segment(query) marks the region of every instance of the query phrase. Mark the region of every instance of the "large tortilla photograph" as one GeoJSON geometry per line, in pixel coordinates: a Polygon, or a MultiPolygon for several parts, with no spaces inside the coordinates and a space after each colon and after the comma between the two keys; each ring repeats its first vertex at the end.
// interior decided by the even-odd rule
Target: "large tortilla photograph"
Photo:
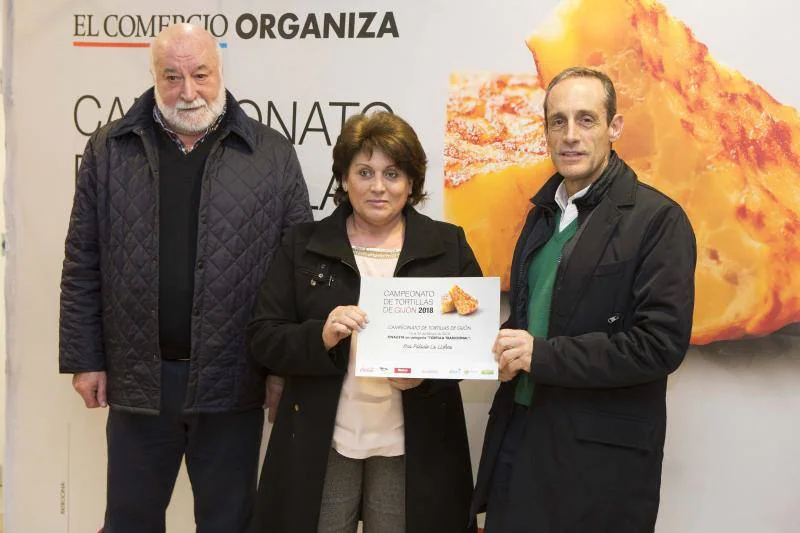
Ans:
{"type": "Polygon", "coordinates": [[[531,73],[461,72],[451,73],[445,136],[445,218],[463,227],[486,276],[501,276],[503,291],[508,289],[511,255],[534,194],[555,171],[548,157],[544,136],[542,103],[546,84],[563,69],[580,64],[600,69],[614,80],[618,95],[618,111],[625,116],[625,130],[614,147],[644,182],[652,185],[678,202],[688,214],[696,234],[698,249],[693,344],[768,335],[800,319],[800,256],[797,245],[800,228],[800,116],[795,108],[780,103],[757,83],[715,60],[686,24],[671,16],[660,2],[648,0],[565,0],[547,22],[535,30],[526,41],[532,55],[531,73]]]}

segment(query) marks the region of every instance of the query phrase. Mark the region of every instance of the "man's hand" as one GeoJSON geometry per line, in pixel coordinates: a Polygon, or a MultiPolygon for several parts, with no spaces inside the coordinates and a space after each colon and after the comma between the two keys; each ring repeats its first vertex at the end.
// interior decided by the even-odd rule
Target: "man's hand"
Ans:
{"type": "Polygon", "coordinates": [[[392,387],[401,391],[408,390],[418,386],[422,383],[423,379],[421,378],[388,378],[389,383],[392,387]]]}
{"type": "Polygon", "coordinates": [[[74,374],[72,382],[74,388],[83,399],[87,408],[107,407],[106,394],[107,375],[105,371],[99,371],[97,372],[82,372],[74,374]]]}
{"type": "Polygon", "coordinates": [[[350,336],[353,331],[360,331],[368,322],[367,317],[363,310],[356,306],[338,306],[331,311],[323,327],[322,338],[326,350],[330,350],[335,346],[343,339],[350,336]]]}
{"type": "Polygon", "coordinates": [[[500,380],[504,382],[509,381],[515,377],[520,371],[530,372],[531,364],[533,353],[533,338],[528,331],[523,330],[501,329],[496,339],[492,350],[498,363],[499,375],[500,380]]]}
{"type": "Polygon", "coordinates": [[[266,396],[265,407],[267,410],[267,419],[270,424],[274,423],[277,413],[278,407],[282,394],[284,388],[285,380],[284,378],[276,375],[268,375],[266,382],[266,396]]]}

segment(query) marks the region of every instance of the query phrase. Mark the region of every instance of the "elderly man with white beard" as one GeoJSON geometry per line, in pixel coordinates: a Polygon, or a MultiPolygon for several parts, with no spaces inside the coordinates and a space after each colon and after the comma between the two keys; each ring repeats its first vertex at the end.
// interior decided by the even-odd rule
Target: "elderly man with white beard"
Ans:
{"type": "Polygon", "coordinates": [[[67,237],[61,284],[60,371],[73,375],[73,385],[89,409],[110,406],[107,422],[108,472],[104,533],[164,533],[167,508],[182,458],[186,463],[193,490],[197,531],[205,533],[244,533],[248,527],[256,484],[259,446],[263,427],[266,372],[246,356],[244,332],[255,298],[284,227],[311,219],[307,188],[292,144],[278,133],[247,116],[224,86],[220,50],[210,33],[185,23],[166,28],[152,43],[150,64],[155,86],[144,93],[124,117],[96,131],[87,144],[78,177],[67,237]]]}

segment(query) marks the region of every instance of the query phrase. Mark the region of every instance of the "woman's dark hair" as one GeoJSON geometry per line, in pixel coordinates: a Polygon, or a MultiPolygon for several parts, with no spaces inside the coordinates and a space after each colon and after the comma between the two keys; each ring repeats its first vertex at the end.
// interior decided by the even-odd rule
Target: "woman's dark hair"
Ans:
{"type": "Polygon", "coordinates": [[[397,167],[408,176],[412,188],[408,203],[413,206],[425,199],[424,185],[427,162],[424,150],[414,130],[408,123],[398,116],[388,112],[379,112],[369,115],[360,114],[350,117],[345,123],[333,149],[333,157],[332,172],[337,183],[333,201],[337,205],[347,200],[347,194],[342,187],[343,179],[347,174],[354,158],[362,152],[370,158],[376,148],[392,159],[397,167]]]}

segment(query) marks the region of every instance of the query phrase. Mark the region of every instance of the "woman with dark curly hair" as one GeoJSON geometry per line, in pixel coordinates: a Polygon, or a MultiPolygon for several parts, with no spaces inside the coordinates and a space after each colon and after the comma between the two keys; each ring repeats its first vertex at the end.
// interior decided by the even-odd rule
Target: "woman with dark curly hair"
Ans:
{"type": "Polygon", "coordinates": [[[468,509],[473,485],[462,401],[457,381],[407,378],[364,378],[355,376],[355,349],[351,340],[369,320],[358,306],[361,276],[410,277],[481,276],[480,269],[460,227],[432,220],[414,208],[425,196],[426,155],[414,131],[403,119],[388,113],[352,116],[345,124],[333,151],[333,173],[337,183],[334,213],[322,220],[290,227],[265,279],[248,335],[251,355],[272,374],[284,376],[286,381],[264,463],[252,533],[354,533],[362,519],[365,533],[462,533],[470,531],[468,509]]]}

